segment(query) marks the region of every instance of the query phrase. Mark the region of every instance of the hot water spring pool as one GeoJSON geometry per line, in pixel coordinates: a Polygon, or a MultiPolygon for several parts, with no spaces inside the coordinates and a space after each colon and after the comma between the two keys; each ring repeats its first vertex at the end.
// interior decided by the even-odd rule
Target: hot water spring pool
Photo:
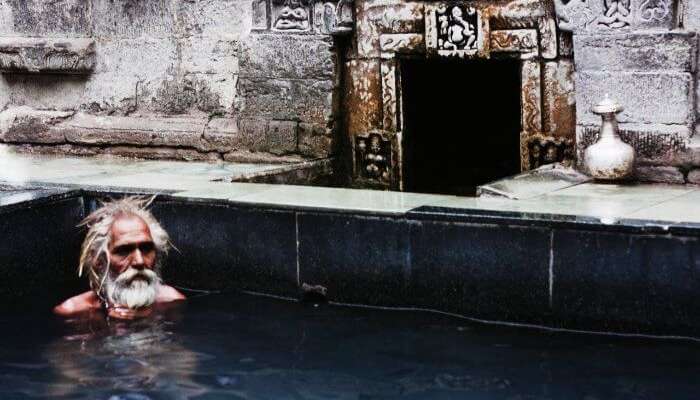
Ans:
{"type": "Polygon", "coordinates": [[[168,312],[135,322],[64,321],[51,315],[47,309],[36,308],[30,312],[12,312],[1,320],[0,375],[0,400],[35,398],[129,400],[162,399],[587,399],[696,399],[700,388],[700,345],[696,343],[580,335],[481,325],[426,312],[390,311],[297,303],[245,294],[216,294],[192,298],[168,312]]]}

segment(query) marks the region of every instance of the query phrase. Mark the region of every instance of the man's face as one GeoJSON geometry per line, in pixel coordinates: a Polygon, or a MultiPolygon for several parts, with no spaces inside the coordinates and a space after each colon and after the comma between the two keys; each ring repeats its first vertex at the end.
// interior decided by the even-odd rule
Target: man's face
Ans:
{"type": "Polygon", "coordinates": [[[141,218],[131,215],[119,216],[112,225],[110,234],[111,238],[109,249],[110,265],[111,269],[114,274],[121,274],[130,267],[138,270],[147,269],[152,270],[156,261],[156,253],[154,244],[149,227],[141,218]]]}
{"type": "Polygon", "coordinates": [[[111,306],[135,309],[149,306],[155,302],[160,281],[159,273],[153,269],[156,265],[156,251],[149,227],[141,218],[131,215],[118,217],[113,223],[110,232],[109,258],[110,264],[110,270],[105,281],[106,296],[111,306]]]}

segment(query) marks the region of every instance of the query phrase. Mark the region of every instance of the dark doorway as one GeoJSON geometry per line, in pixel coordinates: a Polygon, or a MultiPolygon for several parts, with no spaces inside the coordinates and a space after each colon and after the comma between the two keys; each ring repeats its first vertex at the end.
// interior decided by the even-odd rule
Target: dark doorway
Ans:
{"type": "Polygon", "coordinates": [[[521,88],[519,60],[466,61],[462,60],[402,60],[401,69],[403,116],[403,171],[405,191],[465,195],[474,195],[476,186],[520,172],[520,140],[521,118],[520,94],[521,88]]]}

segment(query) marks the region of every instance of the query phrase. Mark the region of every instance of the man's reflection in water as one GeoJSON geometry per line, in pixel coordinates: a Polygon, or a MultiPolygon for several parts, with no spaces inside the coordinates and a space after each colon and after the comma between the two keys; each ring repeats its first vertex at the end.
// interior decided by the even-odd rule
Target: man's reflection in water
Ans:
{"type": "Polygon", "coordinates": [[[174,326],[180,318],[179,310],[173,308],[166,310],[156,310],[150,318],[131,321],[107,319],[96,313],[66,320],[68,334],[46,346],[45,357],[55,373],[55,378],[47,387],[47,396],[122,399],[149,399],[151,393],[176,399],[190,397],[205,393],[207,389],[192,380],[199,361],[210,357],[192,351],[179,342],[173,331],[174,326]]]}

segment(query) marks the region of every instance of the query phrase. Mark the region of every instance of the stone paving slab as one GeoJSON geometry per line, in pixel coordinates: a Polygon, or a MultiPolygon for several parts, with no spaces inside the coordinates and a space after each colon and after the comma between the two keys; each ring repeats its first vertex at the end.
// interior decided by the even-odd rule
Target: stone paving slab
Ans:
{"type": "Polygon", "coordinates": [[[301,186],[242,183],[230,183],[233,176],[282,167],[270,164],[237,164],[233,163],[213,164],[193,162],[128,160],[116,157],[90,158],[40,156],[8,153],[0,145],[0,184],[20,186],[33,185],[131,193],[164,193],[181,198],[198,199],[214,199],[252,205],[257,204],[296,208],[350,210],[383,214],[402,214],[419,207],[429,206],[502,212],[516,212],[599,218],[604,223],[613,223],[622,219],[696,223],[700,221],[700,186],[689,185],[641,184],[631,185],[603,184],[591,182],[585,176],[558,171],[539,172],[497,182],[488,186],[508,193],[509,197],[485,197],[475,198],[411,193],[301,186]]]}
{"type": "Polygon", "coordinates": [[[477,192],[484,196],[494,196],[503,197],[511,199],[527,199],[580,184],[592,180],[587,176],[582,174],[570,168],[560,167],[562,166],[554,164],[544,166],[537,169],[493,182],[479,187],[477,192]]]}

